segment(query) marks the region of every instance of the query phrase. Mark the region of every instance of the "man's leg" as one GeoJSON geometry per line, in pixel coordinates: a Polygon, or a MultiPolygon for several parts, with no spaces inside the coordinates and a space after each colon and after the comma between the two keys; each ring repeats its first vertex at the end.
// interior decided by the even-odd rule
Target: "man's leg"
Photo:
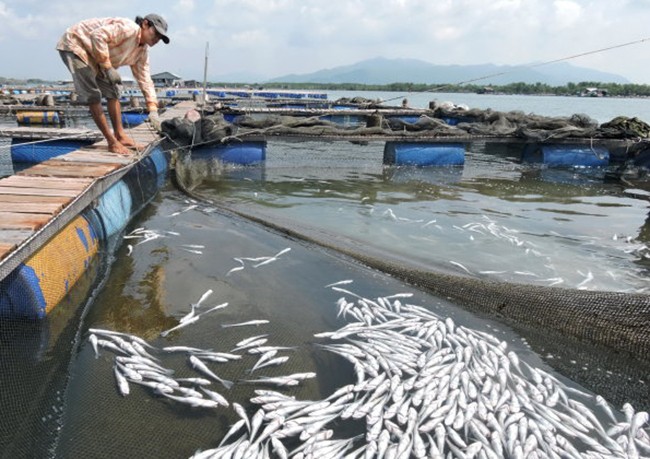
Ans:
{"type": "Polygon", "coordinates": [[[121,154],[129,154],[131,153],[116,137],[111,131],[106,120],[101,103],[102,92],[98,85],[95,74],[86,63],[85,63],[77,56],[70,52],[64,51],[59,51],[62,60],[71,73],[75,88],[81,101],[87,104],[93,120],[107,142],[109,151],[121,154]]]}
{"type": "Polygon", "coordinates": [[[120,101],[118,99],[110,98],[107,101],[107,106],[116,140],[126,147],[133,147],[139,150],[144,150],[143,146],[137,143],[131,138],[127,134],[123,127],[120,101]]]}
{"type": "Polygon", "coordinates": [[[90,103],[89,107],[93,120],[107,141],[109,151],[120,154],[130,154],[131,152],[123,143],[118,140],[117,136],[112,133],[109,127],[100,102],[90,103]]]}

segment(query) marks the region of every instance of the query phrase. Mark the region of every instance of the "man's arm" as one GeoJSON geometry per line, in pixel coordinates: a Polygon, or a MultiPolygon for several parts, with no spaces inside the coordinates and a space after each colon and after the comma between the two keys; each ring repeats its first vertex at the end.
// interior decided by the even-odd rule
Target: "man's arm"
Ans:
{"type": "Polygon", "coordinates": [[[132,73],[138,84],[142,92],[146,102],[147,109],[150,113],[158,110],[158,100],[156,94],[155,87],[150,75],[149,59],[148,54],[146,56],[135,64],[131,66],[132,73]]]}

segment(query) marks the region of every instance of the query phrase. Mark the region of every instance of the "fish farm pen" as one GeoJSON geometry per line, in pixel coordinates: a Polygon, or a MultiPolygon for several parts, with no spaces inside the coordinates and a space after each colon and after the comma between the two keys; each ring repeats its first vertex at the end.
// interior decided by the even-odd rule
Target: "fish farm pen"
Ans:
{"type": "Polygon", "coordinates": [[[549,117],[430,104],[428,108],[389,107],[364,99],[331,101],[316,93],[215,93],[204,103],[199,92],[169,92],[160,133],[151,128],[143,111],[127,125],[129,134],[147,148],[130,156],[112,154],[96,130],[72,123],[52,123],[51,111],[68,120],[81,107],[32,105],[30,122],[13,105],[2,108],[19,125],[0,127],[13,172],[0,179],[0,307],[1,457],[219,457],[574,458],[650,457],[650,298],[647,284],[650,265],[650,223],[646,222],[635,239],[621,220],[646,208],[645,175],[650,162],[650,125],[623,116],[601,124],[585,116],[549,117]]]}

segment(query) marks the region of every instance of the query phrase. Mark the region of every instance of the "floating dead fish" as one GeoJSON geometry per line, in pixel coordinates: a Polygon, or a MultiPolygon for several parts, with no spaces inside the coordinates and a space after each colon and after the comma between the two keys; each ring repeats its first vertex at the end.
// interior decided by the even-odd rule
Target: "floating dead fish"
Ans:
{"type": "Polygon", "coordinates": [[[238,327],[247,326],[255,326],[263,324],[267,324],[271,321],[262,319],[263,320],[252,320],[244,322],[227,324],[222,324],[221,327],[224,328],[238,327]]]}
{"type": "Polygon", "coordinates": [[[185,321],[178,324],[170,329],[162,331],[160,334],[161,337],[165,337],[167,336],[172,332],[182,328],[193,323],[197,322],[199,318],[198,316],[193,316],[185,321]]]}
{"type": "Polygon", "coordinates": [[[226,389],[230,389],[233,385],[233,381],[226,380],[221,378],[208,368],[206,364],[201,361],[197,356],[191,355],[189,359],[191,366],[209,377],[222,384],[226,389]]]}
{"type": "MultiPolygon", "coordinates": [[[[434,458],[569,457],[618,457],[650,450],[650,438],[641,426],[647,426],[649,416],[645,412],[635,413],[629,405],[624,407],[626,421],[607,431],[601,417],[572,396],[593,403],[593,396],[562,384],[550,374],[526,364],[500,340],[488,333],[463,327],[420,306],[399,303],[399,299],[412,296],[408,293],[369,299],[350,292],[353,301],[341,300],[351,304],[348,318],[356,320],[338,330],[315,334],[330,342],[316,347],[324,352],[334,352],[352,361],[358,382],[341,387],[325,400],[300,401],[275,391],[257,391],[251,402],[260,404],[265,414],[258,439],[245,434],[233,443],[245,446],[246,456],[268,457],[270,448],[280,457],[430,457],[434,458]],[[366,436],[330,440],[341,419],[355,419],[366,423],[366,436]]],[[[310,372],[276,377],[263,377],[241,381],[247,383],[292,386],[316,375],[310,372]]],[[[618,418],[604,399],[596,397],[596,405],[616,423],[618,418]]],[[[266,346],[265,358],[257,368],[275,357],[271,346],[266,346]]],[[[228,445],[223,443],[213,453],[228,455],[228,445]]],[[[330,286],[332,290],[347,294],[336,282],[330,286]]],[[[253,344],[260,337],[251,337],[240,344],[253,344]]]]}

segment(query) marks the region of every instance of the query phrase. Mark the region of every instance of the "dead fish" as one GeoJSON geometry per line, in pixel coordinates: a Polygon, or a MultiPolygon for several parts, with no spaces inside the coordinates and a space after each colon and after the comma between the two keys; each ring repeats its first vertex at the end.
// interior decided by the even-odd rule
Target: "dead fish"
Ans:
{"type": "Polygon", "coordinates": [[[178,352],[197,353],[201,353],[210,352],[210,350],[207,350],[193,347],[183,346],[166,346],[168,347],[164,347],[161,349],[167,352],[178,352]]]}
{"type": "Polygon", "coordinates": [[[196,377],[188,377],[186,378],[176,378],[177,383],[178,382],[186,382],[192,384],[198,385],[201,386],[210,385],[213,383],[209,380],[204,378],[196,377]]]}
{"type": "Polygon", "coordinates": [[[219,404],[223,406],[228,407],[229,406],[229,402],[220,394],[214,391],[201,387],[201,390],[211,399],[215,401],[219,404]]]}
{"type": "MultiPolygon", "coordinates": [[[[258,369],[263,368],[268,366],[277,365],[284,363],[289,360],[289,356],[280,356],[258,365],[254,368],[258,369]]],[[[252,368],[251,372],[254,371],[252,368]]]]}
{"type": "Polygon", "coordinates": [[[163,393],[164,396],[173,400],[177,401],[181,403],[187,404],[193,407],[215,408],[221,404],[214,400],[210,400],[202,398],[189,396],[177,396],[167,393],[163,393]]]}
{"type": "Polygon", "coordinates": [[[280,351],[295,350],[299,348],[296,346],[257,346],[251,348],[246,351],[250,354],[263,354],[270,351],[280,351]]]}
{"type": "Polygon", "coordinates": [[[245,326],[253,325],[258,326],[256,325],[266,324],[270,322],[269,320],[251,320],[245,322],[226,324],[222,324],[221,327],[224,328],[238,327],[245,326]]]}
{"type": "Polygon", "coordinates": [[[179,329],[196,322],[200,318],[197,316],[195,316],[169,329],[161,332],[160,335],[161,337],[165,337],[171,333],[171,332],[179,329]]]}
{"type": "Polygon", "coordinates": [[[120,371],[116,364],[114,367],[114,373],[120,394],[123,396],[129,395],[130,391],[128,381],[120,371]]]}
{"type": "Polygon", "coordinates": [[[294,386],[299,384],[301,382],[297,379],[295,379],[285,376],[281,377],[259,377],[253,380],[241,380],[242,382],[249,383],[272,384],[282,386],[294,386]]]}
{"type": "Polygon", "coordinates": [[[209,313],[217,310],[222,309],[228,306],[230,304],[227,302],[220,304],[213,307],[199,314],[198,316],[202,316],[209,313]]]}
{"type": "Polygon", "coordinates": [[[243,346],[247,346],[250,342],[258,340],[262,338],[266,338],[269,334],[261,334],[263,335],[258,335],[247,338],[237,343],[236,344],[237,347],[243,346]]]}
{"type": "Polygon", "coordinates": [[[190,364],[191,362],[192,367],[201,372],[220,383],[227,389],[229,389],[233,386],[233,382],[223,379],[218,376],[207,367],[200,359],[193,355],[189,357],[190,364]]]}
{"type": "Polygon", "coordinates": [[[261,364],[274,357],[278,352],[277,350],[270,350],[261,355],[257,362],[256,363],[250,370],[251,373],[255,371],[261,364]]]}
{"type": "Polygon", "coordinates": [[[245,349],[260,346],[266,343],[269,340],[266,338],[259,338],[259,339],[252,341],[247,342],[246,344],[237,346],[238,347],[233,348],[231,352],[234,352],[245,349]]]}
{"type": "Polygon", "coordinates": [[[98,339],[96,335],[94,334],[90,334],[89,336],[89,340],[92,346],[95,353],[95,358],[98,358],[99,356],[98,343],[98,339]]]}
{"type": "Polygon", "coordinates": [[[325,288],[329,288],[340,285],[344,285],[348,284],[353,283],[353,280],[342,280],[340,281],[326,285],[325,288]]]}

